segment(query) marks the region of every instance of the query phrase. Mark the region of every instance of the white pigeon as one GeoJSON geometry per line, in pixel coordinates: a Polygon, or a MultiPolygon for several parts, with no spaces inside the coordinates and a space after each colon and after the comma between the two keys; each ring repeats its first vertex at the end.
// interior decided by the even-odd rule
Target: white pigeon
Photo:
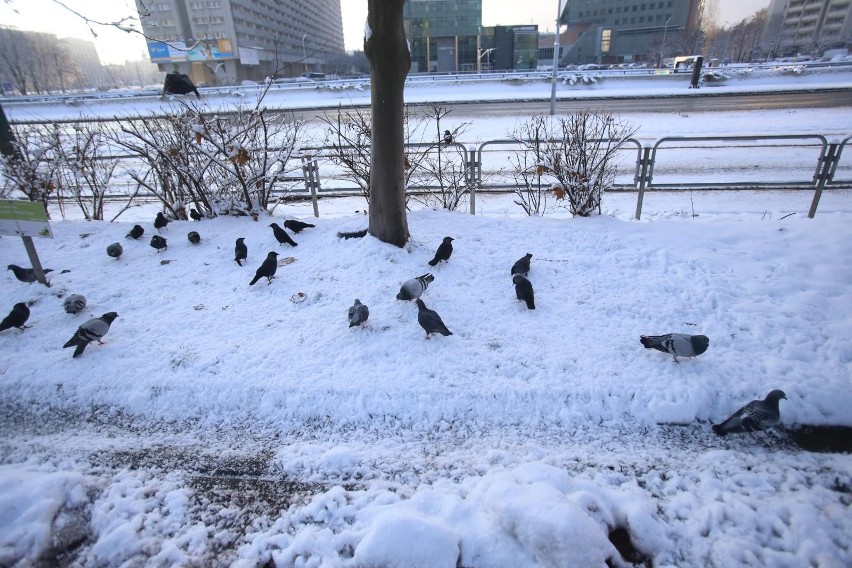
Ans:
{"type": "Polygon", "coordinates": [[[403,283],[396,297],[397,300],[414,300],[418,299],[428,286],[434,279],[434,276],[430,273],[425,274],[409,280],[403,283]]]}

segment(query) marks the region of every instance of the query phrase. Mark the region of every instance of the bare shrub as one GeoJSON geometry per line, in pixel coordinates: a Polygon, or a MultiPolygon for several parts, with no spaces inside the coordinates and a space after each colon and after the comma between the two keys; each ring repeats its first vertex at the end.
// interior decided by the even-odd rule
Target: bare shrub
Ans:
{"type": "Polygon", "coordinates": [[[601,196],[613,185],[619,163],[618,152],[637,130],[632,124],[620,121],[609,112],[584,110],[564,117],[535,116],[523,123],[509,135],[522,147],[510,160],[518,187],[519,203],[529,215],[545,213],[549,195],[561,206],[566,205],[574,216],[590,216],[601,211],[601,196]]]}
{"type": "Polygon", "coordinates": [[[109,155],[108,135],[105,131],[106,125],[87,122],[74,123],[69,131],[62,131],[57,126],[54,130],[54,146],[57,171],[60,182],[59,201],[67,196],[77,204],[87,220],[103,220],[105,198],[110,190],[119,160],[109,155]]]}
{"type": "Polygon", "coordinates": [[[50,195],[54,193],[59,183],[58,169],[59,165],[54,158],[55,139],[47,128],[35,126],[23,126],[14,129],[15,139],[13,143],[14,152],[10,156],[2,155],[2,185],[0,185],[0,197],[17,199],[23,197],[33,202],[42,202],[46,212],[50,195]]]}

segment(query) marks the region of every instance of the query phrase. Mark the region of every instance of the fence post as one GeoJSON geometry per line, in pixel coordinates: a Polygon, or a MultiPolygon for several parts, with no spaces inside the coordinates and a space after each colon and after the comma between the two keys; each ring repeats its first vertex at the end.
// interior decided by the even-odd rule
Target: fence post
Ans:
{"type": "Polygon", "coordinates": [[[833,142],[828,145],[826,153],[821,159],[817,181],[812,203],[809,210],[808,218],[814,217],[825,185],[830,182],[834,172],[836,163],[839,158],[839,143],[833,142]]]}
{"type": "Polygon", "coordinates": [[[650,179],[649,173],[651,160],[650,156],[651,152],[651,148],[645,147],[641,149],[637,170],[635,183],[638,188],[637,207],[636,205],[635,219],[638,220],[641,218],[641,214],[645,190],[650,179]]]}
{"type": "Polygon", "coordinates": [[[481,172],[477,173],[481,166],[476,159],[476,148],[472,146],[472,147],[466,149],[466,154],[468,155],[467,164],[467,182],[470,193],[470,214],[475,216],[476,202],[476,198],[477,180],[481,178],[481,172]]]}
{"type": "Polygon", "coordinates": [[[318,167],[316,160],[309,156],[303,156],[303,162],[302,169],[306,188],[310,191],[312,202],[314,216],[319,218],[317,190],[319,176],[317,171],[318,167]]]}

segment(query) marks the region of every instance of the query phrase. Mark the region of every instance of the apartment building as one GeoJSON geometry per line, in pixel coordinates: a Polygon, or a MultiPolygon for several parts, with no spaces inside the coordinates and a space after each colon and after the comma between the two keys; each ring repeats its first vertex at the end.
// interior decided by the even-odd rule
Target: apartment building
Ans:
{"type": "Polygon", "coordinates": [[[232,84],[247,80],[261,81],[268,77],[292,77],[307,72],[322,72],[327,61],[344,53],[344,46],[340,0],[156,0],[152,2],[136,2],[144,33],[149,37],[148,48],[150,59],[164,71],[177,70],[190,76],[196,83],[215,84],[232,84]]]}
{"type": "Polygon", "coordinates": [[[852,0],[771,0],[765,35],[772,53],[792,55],[799,53],[819,55],[830,49],[841,48],[852,49],[852,0]]]}

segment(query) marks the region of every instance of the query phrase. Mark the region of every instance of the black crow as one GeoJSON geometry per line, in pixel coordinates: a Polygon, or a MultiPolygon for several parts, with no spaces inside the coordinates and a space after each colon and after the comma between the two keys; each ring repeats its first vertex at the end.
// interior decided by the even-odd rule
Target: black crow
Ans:
{"type": "Polygon", "coordinates": [[[22,330],[28,326],[24,325],[30,315],[30,311],[25,303],[16,303],[13,307],[10,312],[0,323],[0,331],[16,327],[22,330]]]}
{"type": "Polygon", "coordinates": [[[247,259],[247,247],[244,243],[244,238],[242,237],[237,239],[236,238],[235,251],[235,260],[238,265],[242,266],[241,261],[247,259]]]}
{"type": "Polygon", "coordinates": [[[156,249],[158,253],[163,249],[167,249],[167,243],[166,239],[158,235],[155,235],[151,237],[150,246],[156,249]]]}
{"type": "Polygon", "coordinates": [[[195,244],[199,244],[201,240],[199,233],[195,231],[192,231],[188,233],[187,237],[190,243],[195,244]]]}
{"type": "Polygon", "coordinates": [[[192,208],[191,207],[189,215],[195,221],[201,221],[203,218],[202,214],[197,211],[196,209],[192,208]]]}
{"type": "Polygon", "coordinates": [[[253,285],[261,278],[265,276],[270,284],[277,270],[277,259],[278,253],[271,251],[258,269],[254,277],[249,284],[253,285]]]}
{"type": "Polygon", "coordinates": [[[158,231],[163,228],[165,228],[170,221],[164,216],[162,212],[158,212],[154,222],[154,226],[158,231]]]}
{"type": "Polygon", "coordinates": [[[130,230],[126,236],[126,238],[139,239],[144,233],[144,228],[137,224],[130,230]]]}
{"type": "Polygon", "coordinates": [[[289,244],[293,246],[297,246],[297,244],[287,233],[287,232],[276,223],[273,223],[268,226],[272,227],[274,236],[279,243],[279,245],[285,243],[289,244]]]}
{"type": "Polygon", "coordinates": [[[528,309],[533,310],[535,309],[534,297],[534,293],[532,285],[530,281],[520,274],[513,275],[513,282],[515,286],[516,295],[517,299],[525,302],[528,309]]]}
{"type": "Polygon", "coordinates": [[[431,266],[435,267],[439,261],[448,261],[453,252],[453,248],[452,244],[453,238],[448,236],[443,239],[436,252],[433,259],[427,263],[431,266]]]}
{"type": "Polygon", "coordinates": [[[188,75],[180,73],[176,71],[172,71],[165,76],[163,89],[163,93],[161,100],[164,98],[166,93],[184,95],[195,92],[196,97],[200,99],[200,95],[196,87],[188,75]]]}
{"type": "Polygon", "coordinates": [[[528,253],[525,256],[515,262],[512,267],[510,273],[513,277],[516,274],[520,274],[526,276],[530,269],[530,259],[532,258],[532,254],[528,253]]]}
{"type": "Polygon", "coordinates": [[[315,225],[303,222],[296,220],[285,220],[283,224],[285,228],[289,229],[295,233],[299,233],[303,230],[307,228],[311,228],[315,227],[315,225]]]}

